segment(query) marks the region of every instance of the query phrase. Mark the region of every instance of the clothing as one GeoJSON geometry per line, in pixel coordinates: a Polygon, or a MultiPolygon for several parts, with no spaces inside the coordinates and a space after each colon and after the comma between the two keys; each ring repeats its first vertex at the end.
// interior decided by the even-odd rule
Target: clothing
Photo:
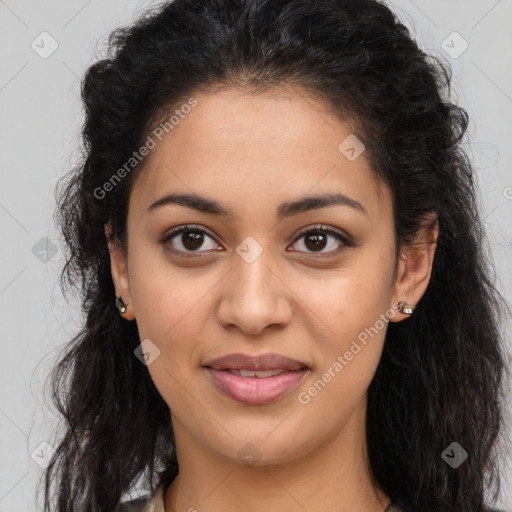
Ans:
{"type": "Polygon", "coordinates": [[[164,488],[161,486],[156,489],[154,495],[146,495],[137,499],[126,502],[119,503],[113,512],[165,512],[164,505],[164,488]]]}
{"type": "Polygon", "coordinates": [[[165,512],[164,505],[164,490],[163,486],[157,488],[153,497],[149,499],[146,505],[141,512],[165,512]]]}
{"type": "MultiPolygon", "coordinates": [[[[165,512],[164,505],[164,491],[163,487],[158,487],[152,497],[148,495],[141,498],[117,505],[115,512],[165,512]]],[[[384,512],[406,512],[391,503],[384,512]]]]}

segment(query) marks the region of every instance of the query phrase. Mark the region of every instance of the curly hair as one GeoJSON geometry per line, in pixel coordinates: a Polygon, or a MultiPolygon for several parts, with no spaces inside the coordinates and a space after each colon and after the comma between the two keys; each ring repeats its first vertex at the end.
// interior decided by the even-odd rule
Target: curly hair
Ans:
{"type": "Polygon", "coordinates": [[[63,433],[44,475],[45,510],[110,512],[140,478],[154,491],[155,484],[169,486],[179,472],[169,408],[157,390],[147,370],[133,354],[140,342],[136,324],[122,319],[116,308],[105,225],[110,222],[112,234],[125,250],[128,196],[136,176],[145,168],[143,160],[100,199],[97,192],[132,155],[165,116],[194,93],[213,87],[237,87],[254,91],[289,85],[323,100],[342,119],[352,120],[358,137],[364,142],[373,172],[391,189],[396,247],[413,244],[425,213],[434,211],[440,227],[429,286],[410,319],[388,325],[381,360],[368,390],[367,425],[368,462],[373,480],[396,503],[413,512],[484,512],[489,491],[495,501],[500,492],[500,439],[504,432],[504,378],[508,376],[504,334],[499,327],[509,307],[495,286],[494,268],[479,209],[474,169],[461,144],[470,119],[465,110],[450,101],[451,68],[445,62],[422,51],[406,27],[382,1],[370,0],[173,0],[147,9],[132,25],[115,29],[109,36],[107,57],[90,66],[82,79],[81,96],[85,109],[81,162],[58,182],[56,218],[66,245],[66,261],[59,280],[63,290],[78,289],[86,321],[50,374],[52,399],[63,421],[63,433]],[[444,461],[441,454],[455,440],[469,453],[467,461],[455,470],[444,461]]]}

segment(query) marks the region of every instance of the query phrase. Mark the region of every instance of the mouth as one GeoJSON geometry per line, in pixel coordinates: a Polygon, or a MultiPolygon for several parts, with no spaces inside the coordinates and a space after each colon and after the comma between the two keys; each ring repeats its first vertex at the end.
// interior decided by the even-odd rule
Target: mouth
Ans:
{"type": "Polygon", "coordinates": [[[222,356],[210,361],[203,365],[208,372],[216,389],[226,396],[240,403],[248,405],[264,405],[275,401],[289,393],[298,386],[310,369],[305,363],[277,353],[266,353],[255,355],[240,353],[233,353],[222,356]]]}
{"type": "Polygon", "coordinates": [[[247,405],[262,405],[271,403],[286,395],[299,385],[309,371],[308,367],[302,367],[296,370],[276,369],[265,370],[225,369],[216,369],[205,366],[216,388],[224,395],[240,403],[247,405]]]}
{"type": "Polygon", "coordinates": [[[265,371],[275,371],[279,370],[286,371],[301,370],[307,367],[306,363],[275,353],[265,353],[258,355],[253,355],[241,353],[233,353],[222,356],[207,362],[203,365],[216,370],[228,370],[265,371]]]}
{"type": "Polygon", "coordinates": [[[303,367],[298,370],[275,369],[265,370],[254,370],[236,369],[232,369],[226,368],[219,371],[225,371],[231,374],[246,378],[256,377],[257,378],[267,378],[282,374],[286,372],[294,371],[307,370],[307,367],[303,367]]]}

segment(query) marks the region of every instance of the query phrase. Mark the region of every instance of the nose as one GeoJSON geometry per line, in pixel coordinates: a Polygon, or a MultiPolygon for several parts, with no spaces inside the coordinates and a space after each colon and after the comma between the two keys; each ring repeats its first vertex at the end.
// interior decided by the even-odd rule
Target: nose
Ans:
{"type": "Polygon", "coordinates": [[[291,321],[293,309],[291,303],[293,294],[278,271],[271,268],[269,258],[265,258],[265,250],[256,261],[249,263],[235,253],[232,269],[222,281],[221,299],[217,312],[218,319],[223,327],[230,330],[239,329],[247,334],[255,336],[270,328],[283,328],[291,321]]]}

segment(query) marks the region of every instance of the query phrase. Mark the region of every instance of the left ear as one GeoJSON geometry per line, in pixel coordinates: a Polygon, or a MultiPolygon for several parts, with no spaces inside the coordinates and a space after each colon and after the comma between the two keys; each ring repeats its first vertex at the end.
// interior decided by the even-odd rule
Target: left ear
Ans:
{"type": "MultiPolygon", "coordinates": [[[[400,255],[396,281],[394,287],[392,298],[391,306],[398,302],[405,301],[414,308],[425,292],[430,279],[439,232],[439,224],[435,212],[430,212],[424,216],[424,221],[413,243],[403,248],[400,255]]],[[[409,316],[395,309],[396,313],[389,321],[398,322],[409,316]]]]}

